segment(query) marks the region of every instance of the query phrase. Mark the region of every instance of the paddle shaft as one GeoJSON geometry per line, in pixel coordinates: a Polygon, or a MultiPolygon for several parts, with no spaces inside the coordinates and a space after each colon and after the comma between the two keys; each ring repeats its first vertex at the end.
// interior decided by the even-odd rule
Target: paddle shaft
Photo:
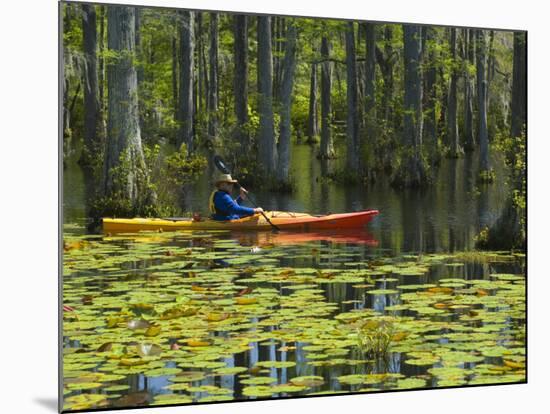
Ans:
{"type": "MultiPolygon", "coordinates": [[[[271,225],[274,230],[279,231],[281,230],[274,224],[271,221],[263,211],[261,213],[268,223],[271,225]]],[[[257,208],[257,205],[250,196],[248,192],[247,192],[246,196],[252,205],[257,208]]],[[[241,186],[237,183],[233,184],[235,185],[237,189],[241,188],[241,186]]]]}

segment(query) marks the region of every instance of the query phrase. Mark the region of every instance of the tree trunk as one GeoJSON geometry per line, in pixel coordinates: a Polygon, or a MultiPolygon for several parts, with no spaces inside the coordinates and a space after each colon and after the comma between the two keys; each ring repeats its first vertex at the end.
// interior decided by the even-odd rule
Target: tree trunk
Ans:
{"type": "Polygon", "coordinates": [[[296,61],[296,52],[297,30],[295,24],[290,19],[286,32],[285,52],[282,69],[280,97],[281,101],[280,128],[280,132],[278,152],[279,156],[278,161],[278,178],[281,185],[288,185],[290,182],[289,169],[290,171],[290,155],[291,133],[291,116],[292,94],[294,80],[296,61]]]}
{"type": "MultiPolygon", "coordinates": [[[[201,75],[202,81],[198,84],[203,86],[199,88],[200,91],[199,108],[209,108],[208,98],[209,98],[207,91],[209,90],[209,79],[207,62],[203,36],[203,30],[199,27],[199,31],[200,35],[199,38],[201,45],[198,51],[199,67],[198,71],[201,75]],[[200,99],[204,99],[201,103],[200,99]]],[[[202,27],[202,13],[197,13],[197,17],[198,23],[202,27]]]]}
{"type": "Polygon", "coordinates": [[[480,173],[483,174],[489,173],[490,168],[489,159],[489,154],[487,122],[487,79],[486,64],[487,60],[486,51],[486,33],[482,30],[477,30],[477,45],[478,49],[477,54],[477,83],[478,93],[478,119],[479,123],[478,132],[478,138],[480,146],[480,173]]]}
{"type": "Polygon", "coordinates": [[[285,17],[273,17],[272,21],[273,35],[272,43],[275,51],[274,56],[274,77],[273,81],[274,101],[279,101],[281,98],[279,94],[281,87],[283,67],[282,60],[282,56],[284,49],[284,43],[283,39],[285,35],[284,31],[285,23],[285,17]]]}
{"type": "Polygon", "coordinates": [[[136,69],[137,73],[138,85],[138,89],[140,84],[143,80],[144,73],[142,60],[144,55],[143,53],[141,41],[141,7],[135,7],[135,44],[136,56],[138,60],[138,65],[136,69]]]}
{"type": "Polygon", "coordinates": [[[451,72],[449,93],[448,100],[447,133],[447,140],[450,145],[450,151],[449,156],[453,158],[459,157],[463,151],[460,145],[459,140],[457,117],[457,111],[458,107],[457,98],[457,84],[458,80],[457,59],[457,28],[450,28],[450,47],[452,63],[451,64],[451,72]]]}
{"type": "Polygon", "coordinates": [[[177,145],[186,144],[187,148],[190,152],[194,150],[193,133],[193,117],[194,107],[193,96],[194,74],[194,53],[195,43],[193,26],[194,20],[194,12],[186,11],[179,11],[180,20],[179,25],[180,48],[179,65],[180,79],[179,92],[179,102],[178,106],[179,114],[178,119],[179,123],[179,127],[177,135],[177,145]]]}
{"type": "MultiPolygon", "coordinates": [[[[103,124],[104,120],[105,105],[104,98],[105,60],[103,56],[104,51],[105,47],[105,24],[106,10],[104,5],[99,6],[100,14],[99,13],[100,22],[99,45],[99,68],[98,79],[99,91],[100,113],[102,114],[101,121],[103,124]]],[[[103,132],[104,134],[104,126],[102,125],[103,132]]]]}
{"type": "MultiPolygon", "coordinates": [[[[308,127],[307,131],[308,143],[314,143],[319,135],[318,103],[318,87],[317,64],[313,62],[311,64],[310,87],[309,104],[308,127]]],[[[314,53],[317,51],[315,47],[313,49],[314,53]]]]}
{"type": "Polygon", "coordinates": [[[366,23],[365,26],[366,51],[365,80],[365,113],[367,130],[366,131],[366,136],[373,138],[375,133],[374,129],[376,124],[376,92],[375,88],[376,84],[375,68],[376,58],[376,40],[375,25],[372,23],[366,23]]]}
{"type": "Polygon", "coordinates": [[[203,28],[202,24],[203,20],[203,13],[199,12],[196,16],[197,23],[196,28],[197,58],[197,89],[198,91],[196,100],[197,110],[202,115],[204,106],[203,105],[205,92],[205,80],[204,71],[206,71],[202,57],[204,52],[203,37],[203,28]]]}
{"type": "MultiPolygon", "coordinates": [[[[72,132],[71,129],[70,94],[70,71],[71,73],[73,59],[69,48],[63,47],[63,77],[64,75],[63,84],[63,123],[62,127],[63,135],[63,154],[64,160],[68,157],[71,151],[72,132]]],[[[70,32],[72,23],[71,20],[71,12],[72,4],[68,3],[64,5],[63,28],[65,32],[70,32]]]]}
{"type": "Polygon", "coordinates": [[[139,101],[138,106],[140,129],[142,133],[145,131],[145,121],[144,116],[145,112],[150,112],[152,108],[144,106],[148,96],[145,96],[145,92],[142,87],[144,79],[144,57],[143,48],[141,42],[141,7],[135,7],[135,56],[138,63],[136,70],[137,74],[138,95],[139,101]]]}
{"type": "Polygon", "coordinates": [[[258,106],[259,112],[258,149],[259,161],[266,174],[271,175],[275,172],[277,156],[276,149],[276,143],[274,135],[273,92],[273,62],[271,32],[271,17],[267,16],[257,16],[258,25],[257,29],[258,41],[258,106]]]}
{"type": "Polygon", "coordinates": [[[511,113],[511,137],[517,137],[521,135],[526,125],[526,108],[527,104],[526,75],[526,66],[527,62],[526,57],[527,52],[526,33],[522,32],[514,32],[514,48],[513,69],[511,113]]]}
{"type": "Polygon", "coordinates": [[[274,15],[271,20],[272,45],[273,55],[273,99],[275,103],[278,99],[279,87],[279,67],[280,63],[279,58],[279,47],[280,43],[279,38],[279,23],[280,17],[274,15]]]}
{"type": "Polygon", "coordinates": [[[174,120],[177,121],[178,119],[178,55],[177,50],[178,52],[177,35],[177,14],[175,19],[176,25],[176,29],[172,35],[172,93],[174,105],[174,120]]]}
{"type": "MultiPolygon", "coordinates": [[[[362,103],[366,102],[365,86],[366,82],[366,61],[361,61],[360,58],[357,64],[358,92],[358,102],[362,103]]],[[[365,25],[369,23],[358,23],[357,35],[356,44],[356,50],[360,51],[362,47],[362,41],[366,37],[365,32],[366,30],[365,25]]],[[[360,130],[364,130],[365,128],[364,116],[365,108],[360,106],[359,110],[360,126],[360,130]]],[[[376,63],[376,53],[375,55],[375,65],[376,63]]]]}
{"type": "Polygon", "coordinates": [[[209,99],[208,101],[209,105],[208,110],[208,134],[209,138],[212,142],[216,141],[218,133],[218,111],[219,107],[218,100],[218,13],[210,13],[210,49],[209,53],[210,69],[209,99]]]}
{"type": "Polygon", "coordinates": [[[96,16],[95,5],[83,4],[82,9],[83,40],[84,60],[84,80],[83,84],[84,88],[84,129],[83,133],[85,146],[87,151],[83,152],[82,160],[86,165],[91,161],[89,157],[91,157],[101,149],[101,144],[100,140],[101,130],[99,91],[97,56],[97,35],[96,16]]]}
{"type": "Polygon", "coordinates": [[[134,65],[135,49],[135,8],[123,6],[108,6],[108,47],[110,51],[116,53],[117,58],[108,64],[107,69],[108,97],[108,111],[107,140],[104,161],[104,169],[103,192],[105,196],[111,197],[121,203],[129,202],[132,210],[136,212],[142,207],[150,203],[152,195],[148,185],[148,176],[144,161],[138,115],[137,76],[136,69],[134,65]]]}
{"type": "Polygon", "coordinates": [[[464,128],[464,150],[470,152],[476,148],[473,117],[473,82],[469,67],[474,64],[474,52],[473,29],[464,29],[464,43],[465,45],[464,50],[466,57],[464,67],[464,128]]]}
{"type": "Polygon", "coordinates": [[[323,61],[321,65],[321,133],[320,158],[331,158],[334,156],[334,152],[331,132],[332,114],[331,103],[332,65],[329,59],[330,51],[329,39],[323,36],[321,46],[321,54],[323,61]]]}
{"type": "Polygon", "coordinates": [[[237,121],[236,130],[236,137],[242,148],[243,153],[247,153],[249,145],[248,118],[248,17],[245,15],[234,15],[234,65],[235,63],[234,76],[235,112],[237,121]]]}
{"type": "Polygon", "coordinates": [[[495,62],[494,41],[495,31],[491,30],[489,33],[489,45],[487,55],[487,88],[486,97],[487,102],[486,104],[487,110],[489,113],[491,95],[490,94],[490,86],[494,77],[495,71],[495,62]]]}
{"type": "Polygon", "coordinates": [[[359,173],[359,131],[358,102],[357,89],[358,85],[357,74],[354,23],[351,21],[347,23],[347,28],[345,36],[346,40],[346,50],[347,88],[347,171],[354,176],[357,177],[359,173]]]}
{"type": "Polygon", "coordinates": [[[409,187],[418,187],[427,183],[427,177],[421,154],[422,146],[422,130],[423,126],[422,111],[422,78],[420,61],[422,49],[421,34],[421,27],[416,25],[403,25],[404,59],[404,95],[403,138],[404,151],[401,164],[393,180],[394,185],[409,187]]]}
{"type": "Polygon", "coordinates": [[[393,37],[393,29],[391,24],[386,24],[384,36],[385,38],[384,52],[386,59],[383,72],[384,88],[383,90],[382,107],[384,111],[384,119],[389,126],[392,126],[393,122],[393,107],[392,107],[394,83],[393,72],[393,49],[392,45],[393,37]]]}
{"type": "Polygon", "coordinates": [[[437,75],[436,66],[438,58],[437,49],[435,43],[435,29],[430,26],[425,26],[425,34],[427,54],[427,59],[425,75],[425,102],[426,106],[425,113],[425,129],[424,127],[425,144],[428,149],[429,159],[430,165],[435,166],[439,161],[439,156],[437,134],[436,104],[437,100],[436,92],[437,86],[437,75]]]}

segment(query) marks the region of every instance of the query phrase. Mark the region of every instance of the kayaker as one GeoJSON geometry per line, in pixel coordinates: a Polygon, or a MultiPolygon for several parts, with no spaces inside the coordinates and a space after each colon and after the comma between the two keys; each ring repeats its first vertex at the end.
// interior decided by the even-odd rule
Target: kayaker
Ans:
{"type": "Polygon", "coordinates": [[[221,221],[237,219],[253,215],[254,214],[263,212],[262,207],[252,208],[246,207],[241,205],[246,198],[247,191],[242,187],[240,187],[240,194],[234,201],[231,195],[235,184],[237,181],[232,178],[230,174],[220,174],[216,179],[215,183],[216,189],[211,194],[209,201],[209,207],[212,214],[212,219],[221,221]]]}

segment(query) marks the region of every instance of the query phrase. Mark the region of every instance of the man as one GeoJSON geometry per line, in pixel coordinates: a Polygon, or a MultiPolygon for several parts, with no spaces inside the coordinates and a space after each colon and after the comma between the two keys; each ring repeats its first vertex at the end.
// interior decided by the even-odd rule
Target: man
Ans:
{"type": "Polygon", "coordinates": [[[234,201],[231,196],[234,186],[234,184],[238,181],[233,179],[230,174],[220,174],[217,178],[215,184],[217,189],[212,192],[209,202],[209,207],[212,214],[212,218],[219,221],[239,219],[240,218],[263,212],[262,208],[250,208],[241,205],[246,198],[247,191],[242,187],[240,187],[240,195],[234,201]]]}

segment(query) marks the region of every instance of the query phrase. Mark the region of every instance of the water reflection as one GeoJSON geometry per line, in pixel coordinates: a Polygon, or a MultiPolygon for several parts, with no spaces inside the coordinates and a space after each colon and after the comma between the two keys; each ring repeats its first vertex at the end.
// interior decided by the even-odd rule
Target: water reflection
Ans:
{"type": "MultiPolygon", "coordinates": [[[[462,159],[444,159],[435,176],[434,185],[424,191],[394,189],[389,185],[388,178],[380,174],[378,182],[365,185],[343,185],[322,179],[328,173],[343,166],[346,159],[326,160],[317,160],[315,147],[302,144],[293,144],[291,174],[296,184],[296,191],[292,194],[277,194],[265,192],[260,188],[251,188],[257,204],[267,209],[306,212],[321,214],[376,209],[380,210],[380,216],[369,225],[369,229],[382,248],[390,249],[396,252],[407,251],[453,251],[473,248],[473,237],[482,227],[492,224],[500,214],[506,197],[505,169],[500,157],[493,155],[492,165],[494,165],[497,179],[493,185],[478,185],[476,181],[478,166],[477,154],[468,154],[462,159]]],[[[77,163],[78,151],[69,159],[64,175],[64,223],[85,222],[87,215],[87,202],[91,189],[88,176],[77,163]]],[[[211,190],[211,180],[215,168],[211,163],[196,184],[184,186],[181,195],[181,211],[197,211],[208,216],[207,200],[211,190]]]]}

